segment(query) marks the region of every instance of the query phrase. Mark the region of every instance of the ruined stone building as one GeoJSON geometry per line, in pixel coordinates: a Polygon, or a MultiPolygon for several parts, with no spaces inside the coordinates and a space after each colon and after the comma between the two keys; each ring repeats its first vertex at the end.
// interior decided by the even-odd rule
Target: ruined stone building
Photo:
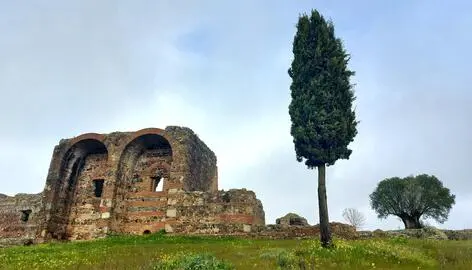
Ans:
{"type": "Polygon", "coordinates": [[[52,239],[76,240],[103,237],[110,233],[146,234],[162,230],[175,233],[227,234],[248,233],[256,227],[265,223],[263,207],[253,191],[243,190],[218,191],[217,159],[215,155],[190,129],[182,127],[168,127],[164,129],[151,128],[133,132],[116,132],[108,134],[87,133],[70,139],[61,140],[54,150],[44,190],[39,194],[19,194],[13,197],[0,194],[0,240],[5,241],[23,241],[27,238],[37,242],[52,239]]]}

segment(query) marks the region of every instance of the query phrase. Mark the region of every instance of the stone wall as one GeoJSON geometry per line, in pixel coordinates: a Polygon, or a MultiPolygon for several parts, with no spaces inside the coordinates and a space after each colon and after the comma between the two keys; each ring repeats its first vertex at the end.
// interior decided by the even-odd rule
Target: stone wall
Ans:
{"type": "Polygon", "coordinates": [[[164,228],[165,224],[168,190],[217,192],[217,177],[216,156],[198,137],[193,131],[187,128],[171,126],[165,129],[149,128],[134,132],[116,132],[108,134],[89,133],[73,138],[63,140],[55,147],[44,191],[44,206],[42,210],[41,230],[38,237],[46,239],[86,239],[104,237],[108,232],[127,233],[143,233],[142,227],[147,226],[153,231],[164,228]]]}
{"type": "Polygon", "coordinates": [[[105,184],[107,164],[107,153],[88,155],[84,160],[82,171],[78,174],[75,185],[75,194],[70,199],[70,208],[69,219],[67,223],[66,233],[66,237],[71,240],[93,238],[103,236],[107,231],[107,225],[102,217],[104,214],[101,210],[105,202],[104,198],[111,198],[110,190],[102,187],[109,186],[105,184]]]}
{"type": "Polygon", "coordinates": [[[106,221],[101,221],[102,213],[105,209],[100,206],[107,200],[111,200],[113,193],[108,184],[114,181],[109,176],[109,152],[103,141],[105,137],[99,134],[86,134],[76,139],[63,140],[55,147],[43,195],[43,206],[40,214],[42,218],[40,225],[41,229],[39,237],[44,238],[67,239],[85,239],[98,236],[98,232],[92,231],[92,228],[98,227],[103,230],[107,231],[106,221]],[[98,198],[94,193],[94,180],[104,180],[102,195],[98,198]]]}
{"type": "MultiPolygon", "coordinates": [[[[291,225],[271,224],[264,226],[255,226],[254,231],[247,235],[254,238],[275,239],[319,239],[320,229],[319,225],[312,226],[310,225],[303,226],[297,225],[291,225]]],[[[330,229],[333,236],[345,239],[357,239],[359,236],[354,227],[350,225],[336,222],[330,222],[330,229]]]]}
{"type": "Polygon", "coordinates": [[[166,216],[166,231],[175,233],[186,234],[222,234],[226,235],[250,233],[255,227],[265,224],[265,216],[261,202],[256,197],[254,192],[243,189],[234,189],[227,191],[219,191],[215,193],[175,191],[169,192],[168,196],[166,216]]]}
{"type": "Polygon", "coordinates": [[[12,197],[0,194],[0,247],[16,244],[23,244],[32,242],[35,238],[39,223],[39,211],[41,207],[41,194],[18,194],[12,197]]]}
{"type": "Polygon", "coordinates": [[[379,229],[372,231],[359,231],[359,237],[364,239],[375,238],[403,237],[408,238],[430,239],[443,240],[472,240],[472,230],[444,230],[432,227],[424,227],[426,228],[416,229],[394,230],[383,231],[379,229]]]}
{"type": "Polygon", "coordinates": [[[472,240],[472,229],[466,229],[464,230],[443,230],[444,234],[445,233],[449,240],[472,240]]]}
{"type": "MultiPolygon", "coordinates": [[[[164,129],[150,128],[132,132],[116,132],[108,134],[87,133],[74,138],[61,140],[54,149],[44,190],[42,195],[34,195],[37,200],[32,218],[27,225],[17,222],[13,224],[1,224],[7,229],[1,236],[21,239],[35,237],[38,242],[54,239],[75,240],[105,237],[109,233],[121,233],[136,234],[151,233],[164,229],[170,232],[196,234],[216,233],[223,234],[249,233],[255,227],[265,223],[263,207],[252,191],[242,190],[218,191],[217,160],[215,154],[190,128],[171,126],[164,129]]],[[[0,208],[6,218],[19,215],[24,206],[21,202],[6,198],[0,208]]]]}
{"type": "Polygon", "coordinates": [[[287,226],[297,225],[300,226],[307,226],[309,225],[306,219],[302,217],[297,214],[293,213],[289,213],[284,216],[276,219],[276,224],[287,226]]]}
{"type": "Polygon", "coordinates": [[[165,130],[169,136],[181,143],[177,144],[184,148],[180,151],[184,154],[188,168],[185,174],[184,188],[183,189],[187,191],[208,191],[213,192],[218,190],[217,163],[216,154],[202,141],[198,137],[190,128],[171,126],[165,130]]]}

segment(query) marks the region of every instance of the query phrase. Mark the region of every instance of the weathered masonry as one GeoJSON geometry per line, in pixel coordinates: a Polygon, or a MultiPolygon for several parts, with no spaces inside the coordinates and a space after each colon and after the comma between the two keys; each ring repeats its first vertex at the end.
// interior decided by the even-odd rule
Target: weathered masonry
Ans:
{"type": "Polygon", "coordinates": [[[108,134],[89,133],[70,139],[61,140],[54,150],[44,190],[41,195],[24,195],[35,196],[28,200],[14,199],[17,197],[0,196],[0,239],[24,239],[32,236],[37,240],[62,239],[71,240],[103,237],[112,232],[117,233],[143,234],[155,232],[164,229],[168,232],[180,233],[227,234],[250,233],[256,226],[265,224],[264,213],[261,203],[252,191],[243,190],[218,191],[218,178],[215,154],[188,128],[171,126],[164,129],[151,128],[133,132],[116,132],[108,134]]]}

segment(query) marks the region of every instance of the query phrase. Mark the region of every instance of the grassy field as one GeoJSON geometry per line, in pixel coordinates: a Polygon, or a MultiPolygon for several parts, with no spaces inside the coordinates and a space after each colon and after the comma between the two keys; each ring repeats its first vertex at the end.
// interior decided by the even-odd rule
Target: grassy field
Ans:
{"type": "Polygon", "coordinates": [[[197,237],[167,236],[163,234],[155,234],[146,236],[116,236],[93,241],[47,244],[0,249],[0,269],[472,269],[472,241],[409,240],[402,238],[348,241],[336,240],[336,247],[330,250],[322,249],[317,240],[253,240],[224,237],[197,237]]]}

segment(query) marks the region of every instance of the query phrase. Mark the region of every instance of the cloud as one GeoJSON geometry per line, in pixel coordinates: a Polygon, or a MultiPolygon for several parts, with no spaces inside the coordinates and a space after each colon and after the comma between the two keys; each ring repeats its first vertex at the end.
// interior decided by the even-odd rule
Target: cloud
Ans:
{"type": "MultiPolygon", "coordinates": [[[[0,10],[0,137],[0,184],[2,193],[37,192],[42,189],[53,148],[61,138],[73,137],[81,133],[135,130],[151,126],[182,125],[191,127],[218,155],[220,188],[244,187],[255,190],[264,205],[269,223],[288,212],[297,212],[307,217],[311,223],[317,223],[316,171],[307,169],[295,160],[288,113],[290,98],[288,70],[292,57],[291,49],[297,16],[313,8],[311,1],[279,2],[248,1],[234,2],[205,1],[180,3],[169,1],[145,2],[96,1],[36,2],[28,6],[10,3],[0,10]]],[[[422,173],[436,174],[457,197],[457,201],[445,226],[453,228],[472,227],[472,222],[466,215],[472,189],[468,182],[468,155],[471,151],[472,96],[468,76],[470,58],[466,52],[472,45],[470,3],[464,0],[451,3],[432,1],[377,3],[362,0],[351,5],[322,1],[316,7],[335,23],[336,30],[352,57],[351,68],[356,71],[356,110],[361,121],[358,135],[352,145],[353,153],[350,159],[339,161],[327,171],[328,201],[331,220],[342,220],[342,209],[349,207],[358,208],[368,216],[367,228],[396,228],[402,224],[395,219],[378,220],[369,205],[368,197],[378,181],[388,177],[422,173]]]]}

